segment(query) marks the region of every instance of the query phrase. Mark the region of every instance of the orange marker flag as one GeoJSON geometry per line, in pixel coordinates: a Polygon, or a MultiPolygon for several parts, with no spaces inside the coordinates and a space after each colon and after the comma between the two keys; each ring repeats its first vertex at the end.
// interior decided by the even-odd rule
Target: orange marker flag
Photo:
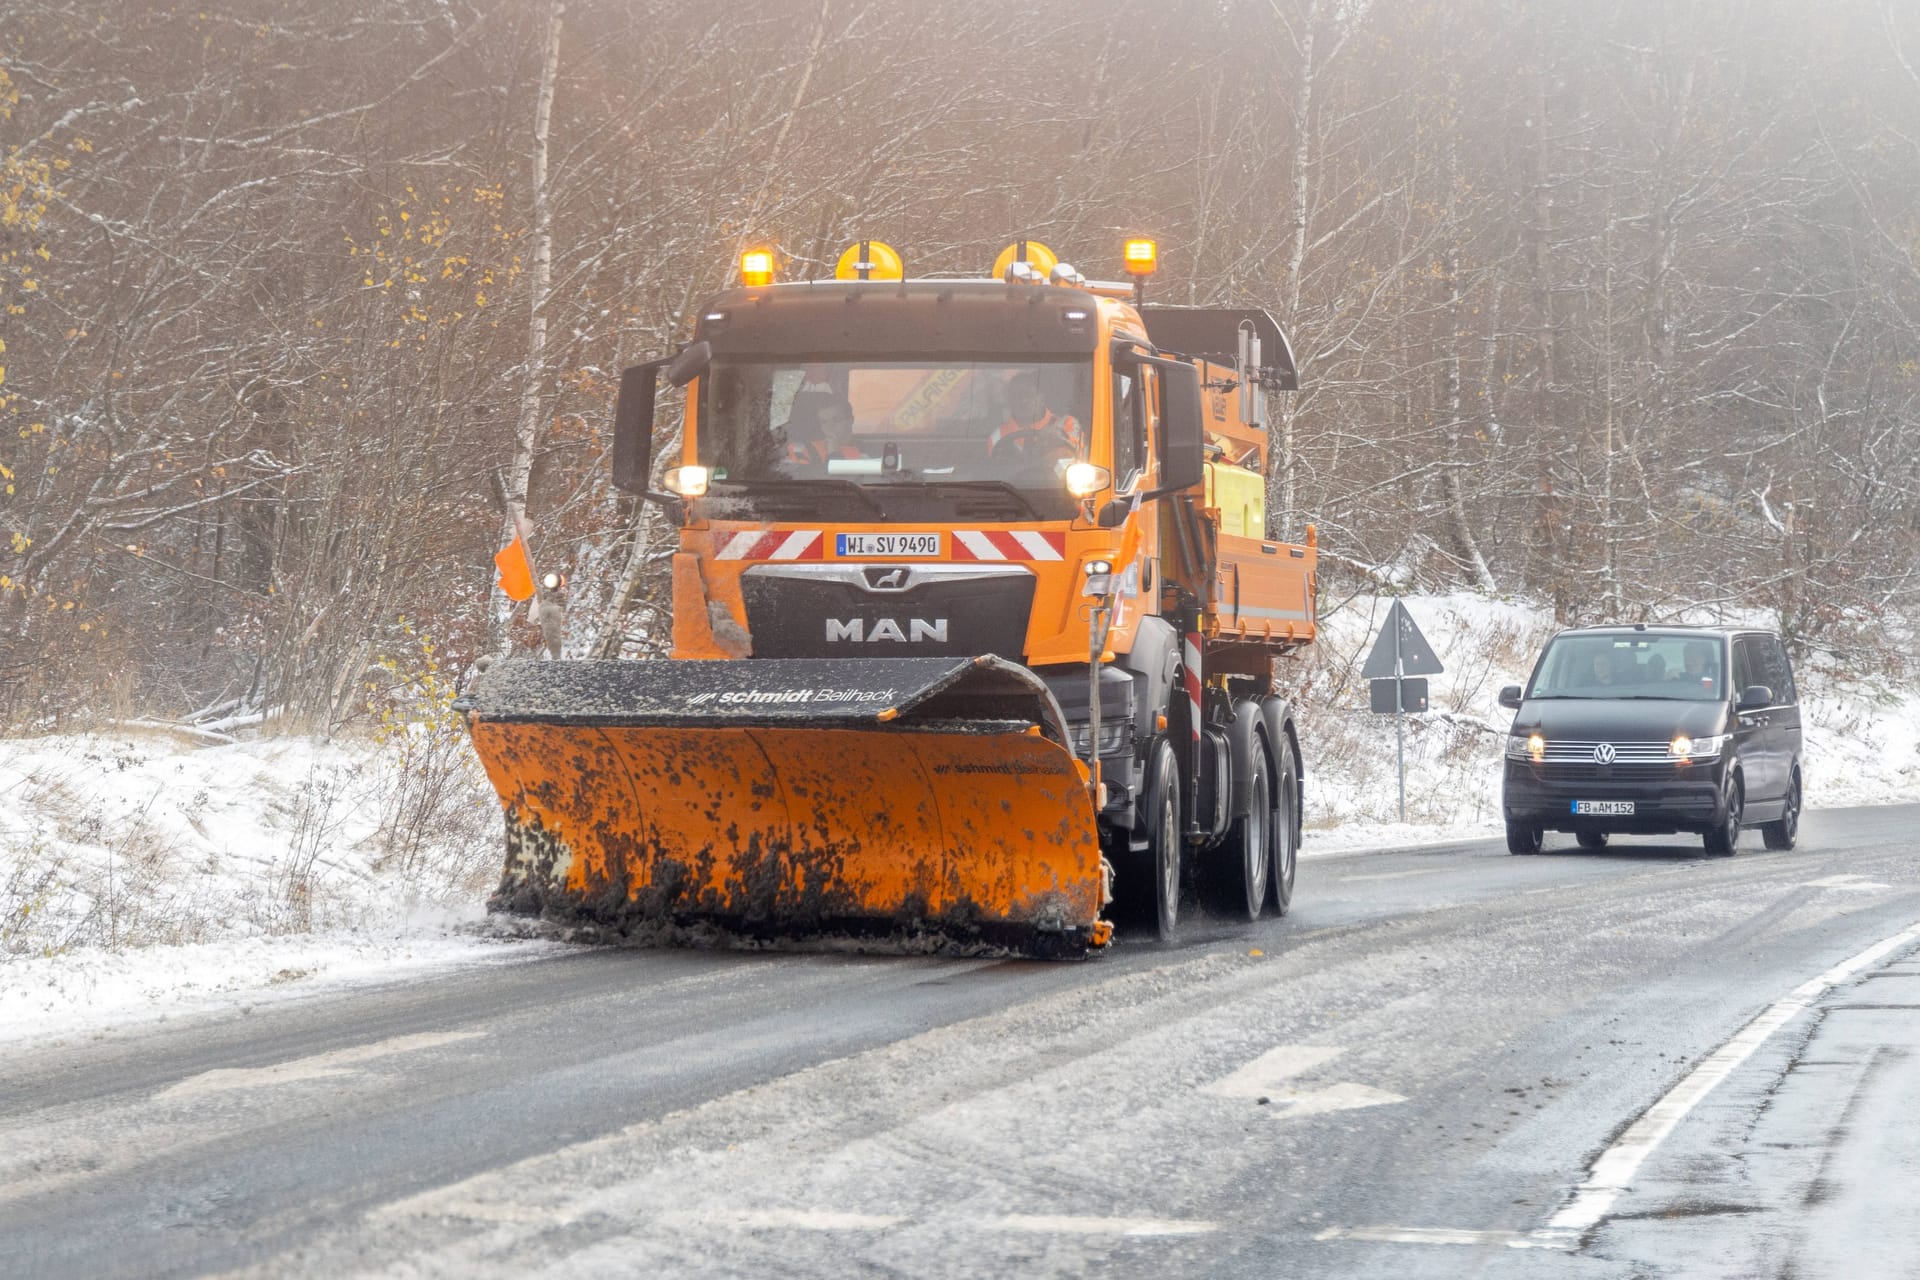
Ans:
{"type": "Polygon", "coordinates": [[[527,601],[535,592],[533,568],[523,539],[517,534],[510,544],[495,554],[494,561],[499,572],[498,585],[514,601],[527,601]]]}

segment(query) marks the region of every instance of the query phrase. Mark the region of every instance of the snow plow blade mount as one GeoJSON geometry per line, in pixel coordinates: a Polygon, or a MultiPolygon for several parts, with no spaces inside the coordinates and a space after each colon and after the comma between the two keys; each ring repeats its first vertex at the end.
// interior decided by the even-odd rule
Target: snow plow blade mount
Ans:
{"type": "Polygon", "coordinates": [[[506,810],[508,861],[493,908],[632,931],[640,925],[709,922],[748,936],[887,933],[940,947],[992,944],[1035,954],[1076,954],[1104,942],[1102,862],[1084,766],[1073,758],[1059,708],[1041,680],[1019,665],[985,656],[971,659],[508,662],[487,670],[464,701],[476,750],[506,810]]]}

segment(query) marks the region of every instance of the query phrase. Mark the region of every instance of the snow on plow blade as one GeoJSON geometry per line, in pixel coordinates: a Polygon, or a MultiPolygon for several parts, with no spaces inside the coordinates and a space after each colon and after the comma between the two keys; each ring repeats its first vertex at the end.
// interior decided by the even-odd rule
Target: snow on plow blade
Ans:
{"type": "Polygon", "coordinates": [[[628,929],[646,922],[710,922],[751,935],[886,931],[946,943],[989,943],[1042,954],[1073,953],[1104,942],[1102,862],[1084,767],[1073,758],[1057,704],[1038,678],[1017,664],[985,657],[969,659],[509,662],[486,671],[465,701],[475,747],[506,810],[508,861],[494,908],[628,929]]]}

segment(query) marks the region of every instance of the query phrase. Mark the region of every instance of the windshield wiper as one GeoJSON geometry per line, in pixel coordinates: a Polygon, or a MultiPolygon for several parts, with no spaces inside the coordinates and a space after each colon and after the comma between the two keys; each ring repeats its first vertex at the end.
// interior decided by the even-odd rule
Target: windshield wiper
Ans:
{"type": "Polygon", "coordinates": [[[936,494],[953,490],[964,492],[987,493],[1011,499],[1026,517],[1037,520],[1044,518],[1030,500],[1009,481],[994,479],[928,480],[916,477],[912,479],[883,481],[881,486],[890,489],[910,489],[936,494]]]}
{"type": "Polygon", "coordinates": [[[860,484],[851,480],[835,478],[791,479],[731,478],[712,482],[713,486],[722,486],[739,491],[740,496],[750,497],[760,493],[775,496],[803,496],[829,488],[835,493],[849,491],[857,495],[875,515],[885,518],[888,514],[880,502],[860,484]]]}

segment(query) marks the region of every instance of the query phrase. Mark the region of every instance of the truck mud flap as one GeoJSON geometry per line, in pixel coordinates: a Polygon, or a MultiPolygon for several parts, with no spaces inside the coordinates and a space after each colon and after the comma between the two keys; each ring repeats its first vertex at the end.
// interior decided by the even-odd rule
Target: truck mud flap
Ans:
{"type": "Polygon", "coordinates": [[[831,933],[895,934],[943,945],[988,944],[1039,954],[1072,954],[1104,942],[1102,861],[1084,765],[1073,758],[1058,706],[1042,682],[1023,666],[988,658],[509,662],[488,669],[463,701],[477,752],[506,810],[507,864],[494,908],[636,932],[642,924],[711,922],[749,936],[831,933]]]}

